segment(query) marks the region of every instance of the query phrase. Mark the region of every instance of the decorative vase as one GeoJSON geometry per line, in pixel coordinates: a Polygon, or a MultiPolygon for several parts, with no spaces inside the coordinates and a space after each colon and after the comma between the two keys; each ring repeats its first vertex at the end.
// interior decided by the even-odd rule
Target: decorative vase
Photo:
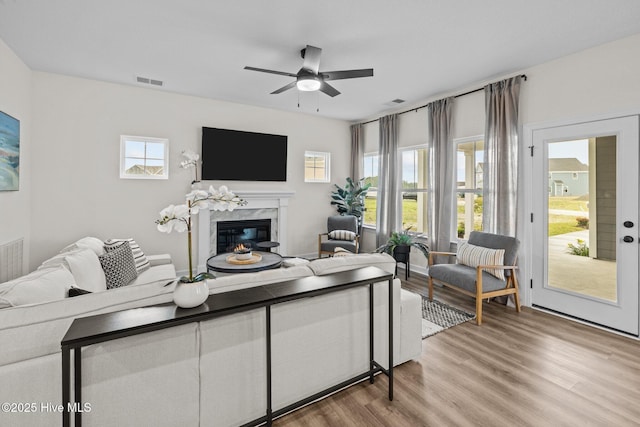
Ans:
{"type": "Polygon", "coordinates": [[[173,293],[173,300],[176,305],[181,308],[192,308],[198,306],[206,301],[209,295],[209,290],[206,279],[201,281],[191,282],[184,282],[178,281],[173,293]]]}

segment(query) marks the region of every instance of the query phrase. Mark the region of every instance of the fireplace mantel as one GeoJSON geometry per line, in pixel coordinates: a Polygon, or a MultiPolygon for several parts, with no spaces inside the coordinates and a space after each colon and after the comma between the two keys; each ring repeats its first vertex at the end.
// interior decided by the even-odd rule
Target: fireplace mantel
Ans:
{"type": "MultiPolygon", "coordinates": [[[[258,190],[254,191],[244,190],[239,190],[233,192],[248,202],[245,206],[238,207],[231,213],[225,213],[228,215],[239,210],[248,210],[269,209],[277,211],[276,222],[273,227],[271,239],[280,243],[277,253],[288,254],[288,235],[287,231],[288,209],[289,199],[295,195],[295,191],[278,191],[258,190]]],[[[212,216],[220,212],[218,212],[207,209],[200,209],[198,216],[198,271],[206,271],[206,260],[215,252],[215,248],[211,248],[211,232],[212,216]]]]}

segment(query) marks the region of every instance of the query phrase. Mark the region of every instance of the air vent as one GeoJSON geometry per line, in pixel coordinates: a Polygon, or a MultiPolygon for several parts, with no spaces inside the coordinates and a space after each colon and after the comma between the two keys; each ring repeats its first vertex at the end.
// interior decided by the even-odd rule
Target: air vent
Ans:
{"type": "Polygon", "coordinates": [[[135,80],[139,83],[148,84],[158,86],[163,86],[163,81],[158,80],[145,77],[137,76],[135,80]]]}

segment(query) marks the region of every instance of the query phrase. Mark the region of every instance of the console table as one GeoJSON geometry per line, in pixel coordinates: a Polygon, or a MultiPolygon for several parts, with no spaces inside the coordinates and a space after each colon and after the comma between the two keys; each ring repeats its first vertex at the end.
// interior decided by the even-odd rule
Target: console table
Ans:
{"type": "MultiPolygon", "coordinates": [[[[200,321],[265,307],[266,324],[266,414],[244,426],[254,426],[266,423],[270,427],[273,419],[339,390],[368,378],[373,383],[375,374],[381,372],[388,376],[388,398],[393,401],[393,275],[373,266],[320,276],[314,276],[219,294],[211,295],[203,305],[190,309],[181,309],[170,303],[97,315],[74,320],[61,341],[62,357],[62,382],[63,426],[69,426],[71,413],[71,353],[73,349],[73,384],[75,408],[82,408],[82,390],[81,349],[85,346],[172,327],[188,323],[200,321]],[[369,370],[332,387],[277,410],[272,409],[271,346],[271,306],[285,302],[322,295],[359,286],[369,286],[369,370]],[[374,309],[373,299],[374,283],[388,280],[389,328],[389,342],[388,369],[384,369],[374,358],[374,333],[373,329],[374,309]]],[[[75,412],[75,426],[82,426],[82,412],[75,412]]]]}

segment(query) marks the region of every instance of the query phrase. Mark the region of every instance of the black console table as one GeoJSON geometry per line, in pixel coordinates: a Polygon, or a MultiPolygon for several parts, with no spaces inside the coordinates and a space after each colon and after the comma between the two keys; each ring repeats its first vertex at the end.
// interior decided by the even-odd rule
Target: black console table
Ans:
{"type": "MultiPolygon", "coordinates": [[[[85,346],[172,327],[188,323],[201,321],[259,308],[265,308],[266,320],[266,409],[264,416],[245,424],[244,426],[271,425],[273,419],[339,390],[368,378],[373,384],[375,374],[381,372],[388,376],[388,398],[393,401],[393,275],[375,267],[367,267],[359,269],[320,276],[314,276],[219,294],[211,295],[203,305],[190,309],[181,309],[171,303],[110,313],[75,319],[61,341],[62,355],[62,382],[63,426],[69,426],[71,414],[71,353],[73,349],[74,391],[75,408],[82,408],[82,388],[81,349],[85,346]],[[278,410],[273,410],[271,388],[271,305],[329,293],[365,285],[369,286],[369,370],[343,382],[278,410]],[[388,370],[374,360],[374,340],[373,321],[374,317],[373,288],[374,283],[388,280],[389,328],[388,370]]],[[[82,426],[82,412],[75,412],[75,426],[82,426]]]]}

